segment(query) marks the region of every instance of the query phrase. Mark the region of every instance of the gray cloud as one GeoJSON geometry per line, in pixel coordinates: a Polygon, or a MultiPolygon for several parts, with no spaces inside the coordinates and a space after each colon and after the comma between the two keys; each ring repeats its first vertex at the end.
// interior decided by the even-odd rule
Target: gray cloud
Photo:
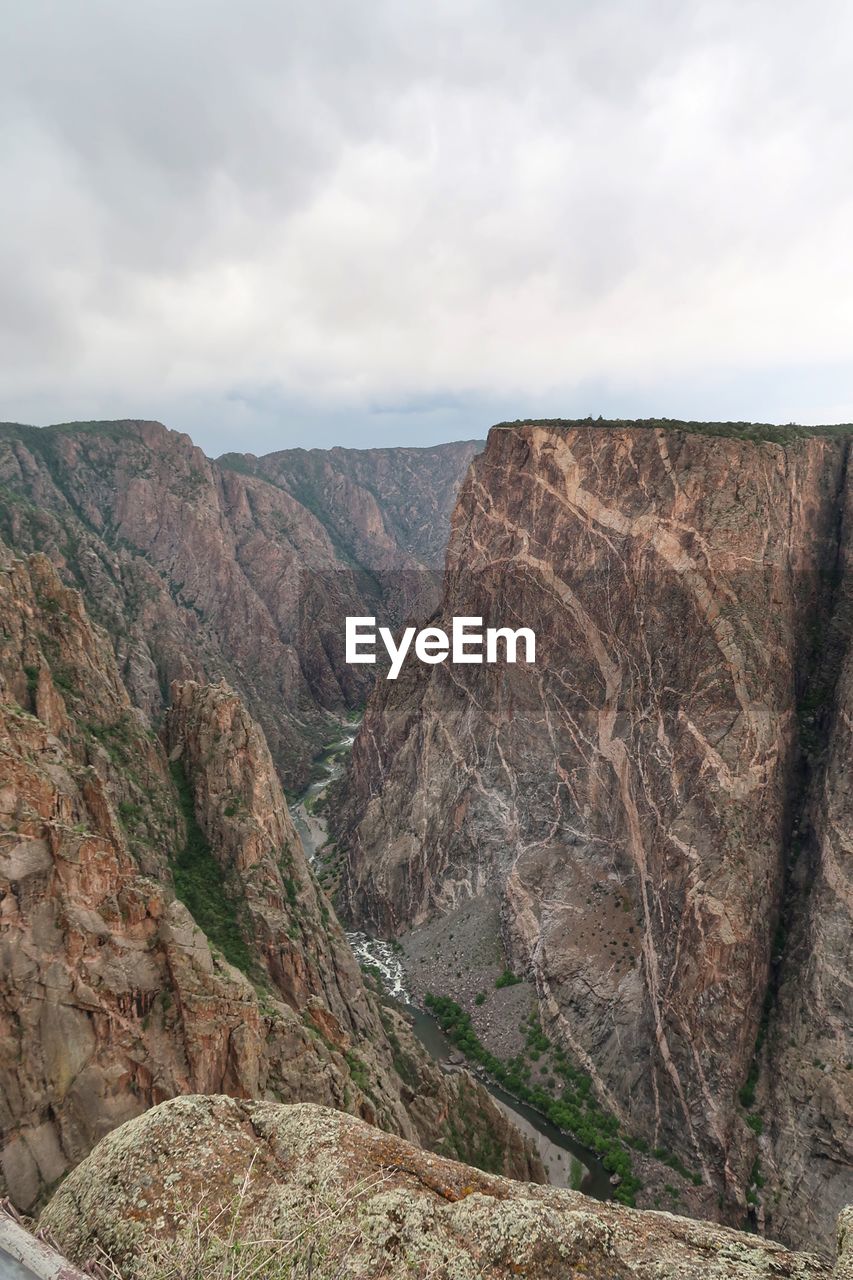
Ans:
{"type": "Polygon", "coordinates": [[[371,3],[180,0],[132,5],[123,0],[30,0],[5,6],[0,83],[0,154],[6,197],[0,209],[1,416],[36,421],[130,413],[160,416],[220,446],[271,447],[285,437],[311,444],[321,429],[345,443],[370,443],[390,429],[417,434],[419,417],[399,407],[429,405],[420,424],[429,433],[477,434],[499,407],[525,412],[658,412],[794,418],[852,417],[853,274],[850,70],[853,59],[853,10],[840,0],[816,6],[767,0],[552,2],[548,0],[375,0],[371,3]]]}

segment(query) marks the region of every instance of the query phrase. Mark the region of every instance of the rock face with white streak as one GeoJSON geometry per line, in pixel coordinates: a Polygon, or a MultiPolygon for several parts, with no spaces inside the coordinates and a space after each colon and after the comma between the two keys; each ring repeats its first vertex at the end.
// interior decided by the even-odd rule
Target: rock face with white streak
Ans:
{"type": "Polygon", "coordinates": [[[454,516],[439,626],[455,615],[483,616],[486,625],[532,626],[537,636],[536,666],[408,666],[398,681],[376,687],[352,757],[347,807],[336,822],[349,854],[344,896],[353,919],[389,935],[403,933],[478,896],[498,902],[503,946],[510,966],[535,984],[544,1028],[580,1062],[624,1130],[674,1152],[717,1191],[723,1220],[743,1221],[749,1185],[767,1177],[754,1218],[779,1224],[795,1243],[810,1229],[828,1244],[839,1202],[853,1193],[849,1161],[853,1084],[849,990],[849,679],[838,680],[847,635],[841,614],[847,441],[826,435],[774,443],[627,424],[524,424],[493,429],[461,492],[454,516]],[[766,1030],[768,1010],[775,1051],[771,1132],[760,1139],[739,1098],[766,1030]],[[801,920],[803,900],[790,873],[796,854],[805,883],[818,873],[807,916],[797,927],[807,952],[778,955],[777,927],[801,920]],[[826,1069],[801,1070],[816,1038],[815,1017],[825,1023],[826,1069]],[[792,1062],[793,1055],[800,1093],[788,1095],[792,1062]],[[832,628],[839,642],[830,656],[824,638],[832,628]]]}

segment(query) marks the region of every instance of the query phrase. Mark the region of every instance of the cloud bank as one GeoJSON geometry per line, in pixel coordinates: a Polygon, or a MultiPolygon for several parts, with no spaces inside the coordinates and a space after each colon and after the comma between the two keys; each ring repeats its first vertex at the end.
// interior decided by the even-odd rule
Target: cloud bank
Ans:
{"type": "Polygon", "coordinates": [[[845,3],[696,2],[457,0],[327,0],[316,6],[277,0],[150,0],[145,6],[107,0],[30,0],[6,7],[0,85],[0,154],[6,197],[0,207],[0,417],[39,422],[94,416],[157,416],[194,434],[212,451],[300,444],[412,442],[483,433],[492,418],[532,414],[655,413],[813,421],[853,418],[853,195],[852,8],[845,3]]]}

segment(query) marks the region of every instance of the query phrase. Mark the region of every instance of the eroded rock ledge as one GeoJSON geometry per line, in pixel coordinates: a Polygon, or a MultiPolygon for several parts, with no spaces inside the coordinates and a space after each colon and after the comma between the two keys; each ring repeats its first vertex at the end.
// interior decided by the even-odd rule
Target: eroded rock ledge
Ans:
{"type": "Polygon", "coordinates": [[[699,1280],[840,1279],[848,1274],[849,1258],[843,1253],[835,1266],[757,1237],[663,1213],[637,1211],[594,1202],[577,1193],[513,1182],[428,1153],[353,1117],[308,1103],[289,1106],[219,1097],[187,1096],[162,1104],[110,1134],[58,1189],[39,1222],[80,1266],[106,1253],[127,1280],[147,1280],[158,1249],[180,1247],[184,1220],[201,1199],[209,1219],[223,1210],[224,1233],[231,1230],[234,1200],[242,1186],[241,1218],[234,1234],[293,1241],[294,1275],[310,1256],[314,1275],[450,1280],[527,1276],[537,1280],[583,1276],[590,1280],[699,1280]]]}

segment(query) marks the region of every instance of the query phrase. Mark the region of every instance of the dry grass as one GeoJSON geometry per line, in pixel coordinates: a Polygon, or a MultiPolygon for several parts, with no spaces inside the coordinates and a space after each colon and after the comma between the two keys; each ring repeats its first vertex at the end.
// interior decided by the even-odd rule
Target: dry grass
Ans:
{"type": "Polygon", "coordinates": [[[298,1216],[304,1225],[296,1231],[283,1229],[279,1235],[271,1216],[252,1207],[255,1200],[251,1165],[233,1201],[215,1207],[206,1196],[192,1206],[177,1204],[174,1213],[178,1226],[151,1236],[133,1262],[120,1264],[100,1248],[90,1264],[91,1272],[105,1280],[338,1280],[352,1274],[347,1263],[363,1237],[358,1227],[359,1209],[365,1199],[384,1187],[387,1179],[381,1175],[362,1181],[342,1194],[318,1185],[309,1203],[300,1202],[298,1216]]]}

